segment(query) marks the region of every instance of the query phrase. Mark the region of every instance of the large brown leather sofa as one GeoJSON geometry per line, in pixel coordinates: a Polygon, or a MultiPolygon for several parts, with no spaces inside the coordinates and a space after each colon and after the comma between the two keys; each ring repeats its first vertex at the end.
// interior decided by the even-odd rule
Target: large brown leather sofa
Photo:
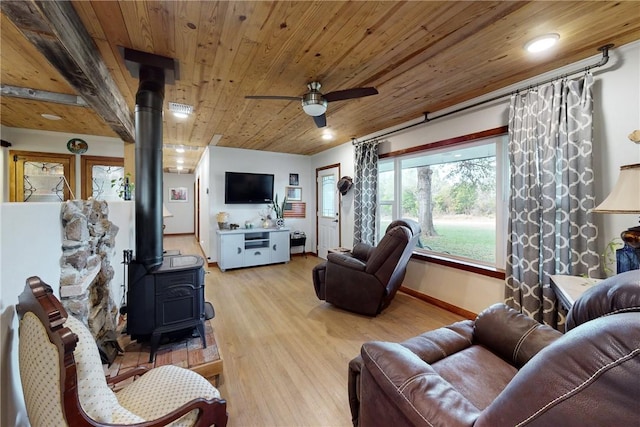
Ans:
{"type": "Polygon", "coordinates": [[[401,343],[369,342],[362,345],[361,354],[350,362],[348,391],[354,426],[590,426],[640,426],[640,270],[635,270],[609,278],[587,291],[575,303],[569,312],[567,320],[567,332],[563,334],[501,304],[493,305],[478,315],[475,321],[462,321],[418,336],[401,343]]]}
{"type": "Polygon", "coordinates": [[[375,316],[390,304],[402,283],[405,276],[407,264],[420,237],[420,225],[411,219],[400,219],[392,222],[387,228],[385,234],[377,246],[373,246],[363,243],[356,244],[350,253],[329,253],[326,261],[314,267],[312,274],[315,292],[319,299],[324,300],[338,307],[364,315],[375,316]]]}

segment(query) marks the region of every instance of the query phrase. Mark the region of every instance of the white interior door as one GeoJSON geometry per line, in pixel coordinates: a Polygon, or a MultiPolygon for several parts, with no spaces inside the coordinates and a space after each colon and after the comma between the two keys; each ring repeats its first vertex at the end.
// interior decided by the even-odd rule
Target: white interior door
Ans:
{"type": "Polygon", "coordinates": [[[317,171],[317,183],[318,205],[317,219],[318,239],[318,256],[326,260],[329,248],[335,248],[340,246],[340,233],[339,200],[337,187],[337,183],[339,179],[339,169],[337,166],[325,169],[321,169],[317,171]]]}

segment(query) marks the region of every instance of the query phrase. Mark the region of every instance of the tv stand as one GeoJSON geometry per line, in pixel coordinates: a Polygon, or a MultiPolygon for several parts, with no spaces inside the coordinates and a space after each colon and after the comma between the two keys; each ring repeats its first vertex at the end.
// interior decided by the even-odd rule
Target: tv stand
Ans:
{"type": "Polygon", "coordinates": [[[290,228],[253,228],[251,229],[217,230],[218,242],[218,267],[224,272],[228,269],[289,262],[290,258],[290,228]]]}

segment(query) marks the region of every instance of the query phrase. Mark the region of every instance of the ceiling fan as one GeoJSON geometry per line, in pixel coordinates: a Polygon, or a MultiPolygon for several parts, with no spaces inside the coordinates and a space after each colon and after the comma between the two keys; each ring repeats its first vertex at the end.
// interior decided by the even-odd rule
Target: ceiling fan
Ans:
{"type": "Polygon", "coordinates": [[[306,85],[310,91],[302,96],[245,96],[246,99],[264,99],[287,100],[300,100],[305,113],[313,117],[314,121],[318,128],[326,127],[326,111],[328,102],[359,98],[378,94],[378,90],[372,87],[354,88],[336,91],[323,94],[320,92],[321,84],[318,82],[312,82],[306,85]]]}

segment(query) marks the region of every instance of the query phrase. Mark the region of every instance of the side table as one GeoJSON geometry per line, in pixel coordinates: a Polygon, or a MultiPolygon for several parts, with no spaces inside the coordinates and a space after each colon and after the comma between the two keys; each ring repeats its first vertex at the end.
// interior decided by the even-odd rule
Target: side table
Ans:
{"type": "Polygon", "coordinates": [[[587,290],[594,286],[602,280],[577,276],[563,275],[550,275],[550,284],[561,304],[568,310],[571,308],[575,301],[577,299],[587,290]]]}
{"type": "Polygon", "coordinates": [[[302,246],[302,254],[306,259],[306,235],[302,234],[292,234],[290,237],[290,248],[300,246],[302,246]]]}

